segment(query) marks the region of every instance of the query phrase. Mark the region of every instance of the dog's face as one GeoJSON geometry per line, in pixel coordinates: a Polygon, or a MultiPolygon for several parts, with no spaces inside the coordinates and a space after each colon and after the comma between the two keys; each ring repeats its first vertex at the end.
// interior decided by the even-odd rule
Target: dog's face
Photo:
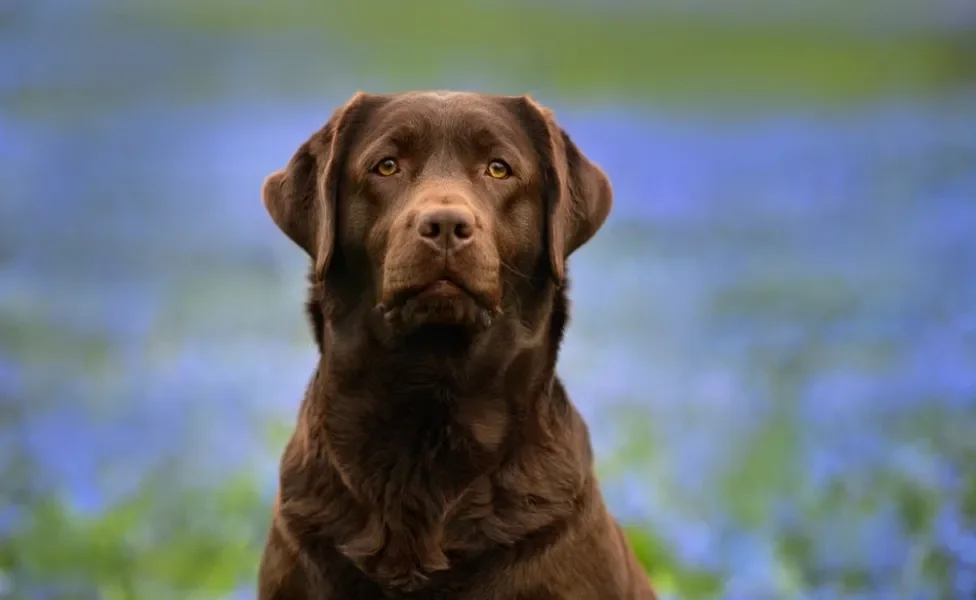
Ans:
{"type": "Polygon", "coordinates": [[[499,314],[519,319],[525,294],[565,278],[565,258],[594,235],[609,213],[613,196],[605,174],[581,154],[547,112],[527,97],[506,97],[467,93],[412,92],[392,95],[357,94],[299,149],[286,168],[269,175],[263,189],[263,201],[277,226],[314,259],[313,274],[337,295],[345,294],[350,304],[368,304],[382,312],[392,330],[406,334],[433,325],[484,331],[499,314]]]}

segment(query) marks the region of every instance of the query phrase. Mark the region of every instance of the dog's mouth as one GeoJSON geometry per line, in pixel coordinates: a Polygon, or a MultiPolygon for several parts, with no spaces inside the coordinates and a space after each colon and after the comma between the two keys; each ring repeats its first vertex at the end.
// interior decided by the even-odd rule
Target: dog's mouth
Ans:
{"type": "Polygon", "coordinates": [[[463,294],[472,295],[460,285],[448,278],[441,278],[415,292],[413,296],[419,299],[452,299],[460,297],[463,294]]]}
{"type": "Polygon", "coordinates": [[[405,286],[395,291],[386,302],[381,303],[377,308],[388,322],[412,328],[422,325],[451,325],[487,328],[500,311],[496,303],[490,295],[473,288],[462,280],[449,274],[444,274],[435,280],[415,285],[405,286]]]}

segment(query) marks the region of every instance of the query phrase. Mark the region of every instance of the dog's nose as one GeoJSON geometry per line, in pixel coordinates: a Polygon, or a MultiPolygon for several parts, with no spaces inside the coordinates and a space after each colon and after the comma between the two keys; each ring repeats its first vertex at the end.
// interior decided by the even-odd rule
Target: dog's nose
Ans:
{"type": "Polygon", "coordinates": [[[472,241],[474,234],[474,216],[470,210],[457,206],[441,206],[423,211],[418,217],[418,234],[427,243],[439,250],[457,251],[467,245],[472,241]]]}

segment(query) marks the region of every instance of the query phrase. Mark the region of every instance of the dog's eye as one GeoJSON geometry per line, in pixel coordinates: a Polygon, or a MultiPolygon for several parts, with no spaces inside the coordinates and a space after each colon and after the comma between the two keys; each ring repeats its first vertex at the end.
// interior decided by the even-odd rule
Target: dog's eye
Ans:
{"type": "Polygon", "coordinates": [[[493,178],[498,179],[505,179],[511,175],[511,168],[504,162],[500,160],[493,160],[487,165],[486,173],[493,178]]]}
{"type": "Polygon", "coordinates": [[[384,177],[396,174],[399,170],[399,166],[396,160],[392,158],[385,158],[376,164],[373,169],[374,172],[384,177]]]}

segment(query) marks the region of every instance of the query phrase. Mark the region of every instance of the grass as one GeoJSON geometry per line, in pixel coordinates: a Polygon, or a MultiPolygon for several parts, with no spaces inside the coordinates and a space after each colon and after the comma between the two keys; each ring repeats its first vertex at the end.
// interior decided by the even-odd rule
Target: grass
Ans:
{"type": "Polygon", "coordinates": [[[577,12],[548,10],[538,5],[517,6],[511,2],[480,3],[427,0],[420,2],[320,2],[242,3],[229,10],[225,3],[176,0],[128,15],[126,25],[235,36],[312,40],[309,53],[282,61],[281,79],[289,69],[320,75],[303,81],[312,91],[335,77],[335,60],[338,54],[343,70],[364,82],[379,81],[386,89],[445,86],[465,79],[512,92],[555,92],[583,100],[599,100],[607,96],[686,104],[720,96],[744,105],[763,100],[807,101],[830,105],[891,94],[922,93],[955,84],[965,75],[965,53],[960,41],[927,33],[871,35],[855,29],[808,23],[782,23],[774,27],[725,22],[712,18],[675,17],[603,11],[577,12]]]}

